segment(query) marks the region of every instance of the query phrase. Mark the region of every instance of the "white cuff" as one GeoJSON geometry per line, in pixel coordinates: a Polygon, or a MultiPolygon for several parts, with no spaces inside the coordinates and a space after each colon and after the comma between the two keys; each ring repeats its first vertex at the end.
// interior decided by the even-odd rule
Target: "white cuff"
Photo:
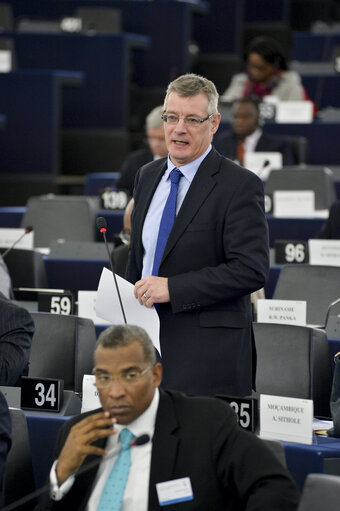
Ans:
{"type": "Polygon", "coordinates": [[[75,479],[74,475],[69,476],[61,486],[58,485],[56,470],[56,466],[58,461],[56,459],[52,466],[50,473],[50,498],[55,501],[60,501],[69,491],[73,485],[75,479]]]}

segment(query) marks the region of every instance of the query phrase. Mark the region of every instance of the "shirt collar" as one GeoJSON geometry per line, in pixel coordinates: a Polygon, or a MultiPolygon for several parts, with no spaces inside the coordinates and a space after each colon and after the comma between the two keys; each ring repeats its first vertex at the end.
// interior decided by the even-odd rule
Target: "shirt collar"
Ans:
{"type": "MultiPolygon", "coordinates": [[[[185,178],[191,183],[200,165],[212,148],[212,145],[210,144],[206,151],[199,157],[191,162],[185,165],[179,167],[179,169],[185,178]]],[[[170,173],[174,168],[178,168],[171,162],[170,155],[168,155],[168,159],[167,163],[168,165],[167,169],[164,175],[166,181],[169,177],[170,173]]]]}
{"type": "Polygon", "coordinates": [[[253,133],[245,138],[245,141],[246,145],[252,145],[255,147],[258,141],[262,134],[262,130],[259,128],[257,128],[253,133]]]}

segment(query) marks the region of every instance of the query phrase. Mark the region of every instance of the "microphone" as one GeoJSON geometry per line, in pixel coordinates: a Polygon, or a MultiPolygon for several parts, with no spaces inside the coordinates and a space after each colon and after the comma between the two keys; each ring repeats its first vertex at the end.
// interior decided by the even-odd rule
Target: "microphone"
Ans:
{"type": "Polygon", "coordinates": [[[133,440],[130,445],[131,447],[136,446],[140,446],[145,444],[149,442],[150,440],[150,436],[147,434],[143,434],[133,440]]]}
{"type": "Polygon", "coordinates": [[[34,230],[32,226],[27,226],[26,228],[25,226],[25,231],[10,247],[6,249],[2,255],[2,258],[6,258],[5,257],[17,244],[18,243],[24,238],[24,236],[34,230]]]}
{"type": "Polygon", "coordinates": [[[125,325],[126,324],[127,324],[126,316],[122,302],[120,293],[113,265],[112,258],[111,258],[106,236],[107,227],[107,223],[105,218],[103,217],[98,217],[96,220],[96,224],[99,231],[102,233],[108,256],[109,261],[113,276],[116,289],[119,300],[120,305],[125,325]]]}
{"type": "MultiPolygon", "coordinates": [[[[33,499],[42,495],[50,490],[50,484],[48,483],[39,489],[4,507],[1,511],[10,511],[14,510],[33,499]]],[[[111,452],[104,458],[100,456],[94,460],[92,462],[82,466],[74,475],[76,477],[94,468],[102,462],[106,462],[113,457],[113,453],[111,452]]],[[[130,447],[139,446],[146,444],[150,441],[150,436],[147,434],[143,434],[138,437],[134,438],[130,444],[130,447]]]]}
{"type": "Polygon", "coordinates": [[[259,177],[260,177],[264,170],[270,165],[270,161],[269,160],[265,160],[263,163],[263,164],[257,175],[259,177]]]}

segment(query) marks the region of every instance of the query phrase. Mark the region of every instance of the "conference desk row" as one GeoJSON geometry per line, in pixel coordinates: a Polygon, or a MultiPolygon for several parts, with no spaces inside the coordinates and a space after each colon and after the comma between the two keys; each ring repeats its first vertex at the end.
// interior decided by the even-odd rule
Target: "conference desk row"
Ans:
{"type": "MultiPolygon", "coordinates": [[[[288,470],[289,470],[299,487],[302,488],[306,477],[310,473],[327,473],[340,474],[340,439],[319,436],[315,436],[314,443],[309,445],[287,442],[283,442],[288,470]]],[[[39,488],[45,484],[53,461],[53,449],[58,432],[60,428],[69,417],[45,416],[41,416],[27,412],[26,414],[32,453],[33,468],[35,477],[36,486],[39,488]]]]}
{"type": "MultiPolygon", "coordinates": [[[[325,218],[278,218],[268,214],[267,218],[269,230],[270,244],[270,248],[274,247],[275,240],[307,240],[315,237],[322,227],[325,221],[325,218]]],[[[19,228],[26,208],[25,207],[0,207],[0,227],[19,228]]],[[[124,212],[120,210],[98,210],[97,217],[102,216],[106,219],[108,226],[108,238],[110,242],[113,235],[118,233],[122,230],[123,224],[123,216],[124,212]]],[[[97,240],[102,241],[101,235],[97,231],[97,240]]]]}

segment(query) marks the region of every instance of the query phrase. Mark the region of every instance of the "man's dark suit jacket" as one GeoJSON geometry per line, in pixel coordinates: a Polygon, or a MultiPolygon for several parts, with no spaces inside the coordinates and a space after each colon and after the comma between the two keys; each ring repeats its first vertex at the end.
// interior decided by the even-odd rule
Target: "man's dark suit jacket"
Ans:
{"type": "Polygon", "coordinates": [[[340,201],[335,201],[332,205],[330,209],[329,216],[322,229],[318,236],[319,238],[324,239],[340,239],[340,201]]]}
{"type": "MultiPolygon", "coordinates": [[[[283,161],[283,165],[295,165],[299,163],[296,159],[291,145],[285,139],[278,136],[273,136],[263,132],[257,143],[254,151],[261,152],[278,152],[282,153],[283,161]]],[[[230,131],[221,134],[214,139],[214,147],[223,155],[233,160],[236,158],[237,144],[237,138],[232,131],[230,131]]]]}
{"type": "MultiPolygon", "coordinates": [[[[167,277],[171,303],[159,304],[160,330],[164,387],[196,395],[214,395],[218,393],[233,395],[246,395],[251,393],[253,370],[252,314],[249,294],[263,287],[269,270],[269,257],[267,223],[263,208],[263,186],[261,180],[253,173],[238,166],[212,149],[200,166],[193,180],[177,216],[168,240],[159,269],[159,276],[167,277]]],[[[143,224],[154,192],[167,166],[167,162],[164,158],[143,166],[136,178],[135,204],[132,216],[132,232],[126,278],[133,284],[141,278],[143,256],[142,235],[143,224]]]]}
{"type": "Polygon", "coordinates": [[[11,421],[7,403],[5,398],[0,391],[0,507],[2,507],[3,501],[3,487],[7,456],[11,446],[11,421]]]}
{"type": "Polygon", "coordinates": [[[123,190],[128,191],[129,195],[132,196],[134,186],[134,182],[138,169],[147,163],[153,161],[153,155],[149,147],[134,151],[128,155],[122,166],[120,178],[116,181],[116,186],[118,190],[123,190]]]}
{"type": "MultiPolygon", "coordinates": [[[[236,422],[236,416],[228,404],[217,399],[205,398],[191,398],[179,393],[161,390],[159,406],[156,418],[155,433],[152,442],[148,511],[164,509],[159,505],[156,490],[156,483],[190,476],[194,496],[193,500],[168,506],[169,511],[209,511],[243,511],[290,511],[295,509],[298,501],[298,493],[294,484],[281,464],[262,442],[254,435],[241,430],[236,422]]],[[[97,471],[97,467],[77,477],[71,491],[61,501],[42,505],[41,509],[48,509],[68,511],[83,510],[91,494],[93,482],[97,471]]],[[[71,427],[86,415],[76,417],[67,422],[60,431],[57,442],[55,456],[57,458],[71,427]]],[[[103,447],[106,440],[102,439],[95,444],[103,447]]],[[[95,456],[89,456],[84,463],[89,463],[95,456]]]]}
{"type": "Polygon", "coordinates": [[[19,384],[21,375],[27,375],[31,344],[34,331],[34,324],[31,316],[28,311],[18,306],[4,297],[0,292],[0,385],[14,385],[19,384]]]}

